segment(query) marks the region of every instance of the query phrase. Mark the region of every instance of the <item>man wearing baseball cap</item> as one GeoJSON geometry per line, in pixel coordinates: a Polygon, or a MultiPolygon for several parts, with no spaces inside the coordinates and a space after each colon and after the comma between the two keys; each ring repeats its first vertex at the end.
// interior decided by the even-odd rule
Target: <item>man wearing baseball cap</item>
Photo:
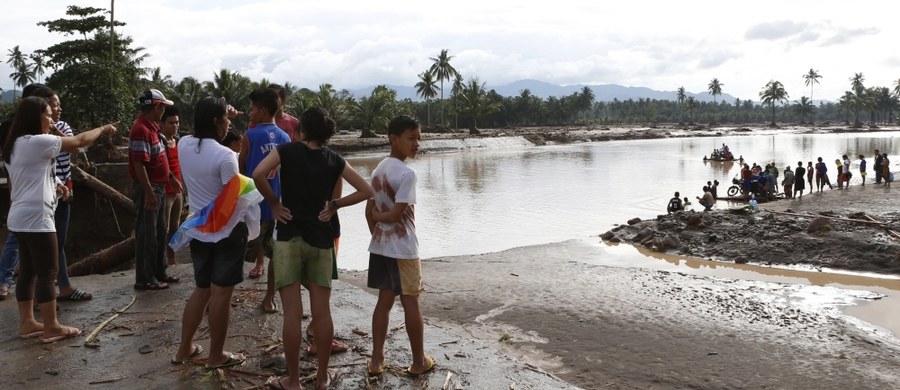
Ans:
{"type": "Polygon", "coordinates": [[[133,180],[132,197],[137,214],[135,226],[135,241],[136,281],[134,288],[138,290],[158,290],[168,288],[168,283],[178,282],[178,278],[166,274],[165,250],[166,246],[165,197],[165,185],[170,179],[170,172],[163,144],[160,140],[158,123],[166,107],[174,104],[156,89],[150,89],[141,93],[138,99],[140,112],[130,130],[128,151],[129,159],[129,173],[133,180]]]}

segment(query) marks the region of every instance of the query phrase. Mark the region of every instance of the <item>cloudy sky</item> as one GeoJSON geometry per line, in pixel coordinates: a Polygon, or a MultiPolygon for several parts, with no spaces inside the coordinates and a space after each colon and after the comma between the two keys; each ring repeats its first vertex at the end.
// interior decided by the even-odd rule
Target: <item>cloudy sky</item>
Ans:
{"type": "MultiPolygon", "coordinates": [[[[893,86],[900,77],[900,51],[896,50],[900,24],[886,3],[865,0],[853,2],[825,0],[749,1],[568,1],[531,2],[519,1],[368,1],[345,0],[313,1],[191,0],[121,1],[116,2],[116,19],[128,24],[118,31],[130,36],[151,55],[145,65],[159,67],[176,80],[189,75],[207,81],[220,67],[235,70],[254,79],[265,78],[311,88],[327,81],[337,88],[354,89],[379,84],[412,85],[440,51],[448,48],[454,65],[466,79],[476,77],[492,86],[523,79],[536,79],[556,84],[616,84],[672,91],[683,85],[689,92],[704,92],[713,77],[724,83],[723,92],[744,99],[758,100],[758,92],[770,79],[783,82],[792,100],[811,94],[802,77],[811,67],[824,76],[814,91],[814,98],[835,100],[849,88],[849,78],[861,71],[867,86],[893,86]]],[[[4,1],[0,22],[0,48],[4,55],[0,75],[12,73],[5,63],[7,50],[18,44],[27,53],[66,39],[35,24],[62,17],[68,4],[109,8],[110,0],[40,0],[40,7],[31,2],[4,1]]],[[[8,76],[0,80],[1,88],[12,89],[8,76]]]]}

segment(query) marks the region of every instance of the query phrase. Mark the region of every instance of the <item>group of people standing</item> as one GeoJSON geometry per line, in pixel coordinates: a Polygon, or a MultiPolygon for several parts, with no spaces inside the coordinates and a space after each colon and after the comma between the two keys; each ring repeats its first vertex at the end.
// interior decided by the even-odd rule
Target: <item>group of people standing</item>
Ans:
{"type": "Polygon", "coordinates": [[[18,334],[21,339],[40,338],[43,343],[50,343],[79,335],[80,329],[62,324],[57,320],[57,300],[79,301],[90,300],[93,295],[71,286],[67,272],[67,262],[64,250],[69,221],[70,205],[73,195],[71,176],[71,156],[81,148],[95,142],[101,135],[116,133],[115,124],[108,124],[76,135],[69,125],[60,119],[62,108],[58,93],[43,85],[34,83],[23,89],[23,95],[12,116],[2,123],[2,156],[7,171],[11,205],[6,222],[8,233],[0,266],[0,300],[7,297],[16,265],[19,270],[15,285],[15,295],[19,312],[18,334]],[[40,311],[40,322],[35,318],[35,308],[40,311]]]}
{"type": "MultiPolygon", "coordinates": [[[[796,169],[789,166],[785,168],[783,185],[785,197],[801,199],[808,182],[811,194],[813,190],[813,180],[815,176],[815,191],[821,193],[826,186],[830,189],[835,189],[829,178],[828,168],[822,157],[818,157],[815,164],[811,161],[807,162],[805,169],[802,161],[798,161],[796,169]]],[[[881,153],[877,148],[874,152],[874,163],[875,181],[876,185],[883,185],[889,188],[894,176],[890,170],[890,160],[887,153],[881,153]]],[[[837,175],[836,175],[838,190],[849,189],[849,182],[853,175],[851,169],[851,161],[846,153],[842,158],[835,161],[837,175]]],[[[861,179],[861,185],[866,186],[867,168],[867,162],[864,154],[860,154],[858,171],[861,179]]]]}
{"type": "Polygon", "coordinates": [[[416,175],[404,161],[417,155],[420,136],[419,121],[405,115],[392,119],[388,130],[392,153],[374,169],[370,183],[326,145],[336,131],[336,124],[327,111],[319,107],[309,108],[297,119],[283,112],[285,98],[280,86],[274,85],[250,93],[250,126],[242,135],[238,153],[221,143],[229,133],[230,119],[241,114],[221,99],[207,98],[196,104],[194,132],[178,141],[178,154],[190,211],[194,215],[213,205],[236,178],[250,176],[263,199],[259,206],[259,230],[253,225],[253,209],[245,210],[246,218],[235,224],[225,238],[209,243],[195,237],[189,242],[196,286],[184,309],[180,344],[171,363],[183,364],[204,351],[193,339],[207,307],[210,330],[210,351],[206,368],[215,369],[241,365],[247,358],[241,354],[225,351],[233,288],[243,280],[243,261],[254,262],[249,278],[267,274],[267,291],[261,304],[264,313],[276,312],[275,290],[280,297],[284,320],[282,337],[288,376],[269,380],[268,387],[279,389],[300,388],[299,363],[302,338],[301,325],[302,312],[301,285],[310,293],[311,319],[306,335],[313,339],[307,353],[317,358],[316,388],[327,388],[335,375],[328,367],[331,353],[345,351],[347,347],[334,341],[330,302],[332,280],[337,279],[336,261],[340,227],[337,217],[338,209],[366,201],[366,216],[372,236],[368,286],[380,290],[372,321],[373,353],[367,364],[369,375],[380,375],[385,369],[384,350],[390,310],[398,294],[405,311],[405,323],[413,357],[408,373],[415,375],[433,370],[435,361],[424,352],[424,325],[417,297],[423,289],[414,220],[416,175]],[[355,190],[344,197],[341,186],[344,180],[355,190]],[[263,267],[266,257],[269,261],[267,272],[263,267]]]}
{"type": "MultiPolygon", "coordinates": [[[[421,132],[417,119],[398,115],[387,127],[392,152],[374,169],[370,183],[327,145],[337,128],[326,109],[311,107],[297,119],[283,112],[285,97],[281,86],[273,85],[250,93],[250,127],[240,136],[238,153],[222,144],[231,129],[231,119],[242,113],[220,98],[206,97],[194,106],[193,133],[178,139],[179,111],[159,90],[146,90],[137,98],[140,110],[128,134],[129,174],[133,180],[132,194],[137,214],[135,222],[135,290],[161,290],[180,280],[167,271],[176,262],[169,241],[175,231],[188,235],[195,286],[184,308],[180,342],[171,363],[183,365],[204,351],[193,339],[205,316],[209,325],[209,352],[205,369],[220,369],[242,364],[247,357],[225,350],[234,287],[244,280],[244,260],[255,262],[249,277],[261,277],[265,258],[269,258],[267,290],[261,306],[266,313],[278,311],[274,292],[278,290],[284,314],[283,339],[288,376],[270,380],[272,389],[300,388],[299,366],[302,309],[301,285],[309,291],[312,317],[307,335],[314,338],[307,353],[317,356],[316,388],[327,388],[335,373],[327,368],[331,352],[347,347],[334,342],[330,303],[332,280],[337,279],[338,209],[366,201],[365,214],[371,235],[368,286],[379,291],[372,318],[373,352],[366,366],[370,375],[380,375],[385,369],[384,345],[387,335],[390,311],[398,295],[405,312],[405,322],[413,359],[407,371],[414,376],[434,369],[435,361],[424,352],[424,325],[418,299],[423,287],[414,218],[416,174],[405,162],[417,155],[421,132]],[[248,189],[254,185],[262,202],[233,208],[231,223],[216,226],[216,240],[188,228],[234,190],[235,182],[248,189]],[[190,219],[181,225],[183,203],[190,210],[190,219]],[[355,190],[344,197],[342,187],[344,180],[355,190]]],[[[21,338],[41,337],[47,343],[79,335],[81,330],[60,324],[56,317],[57,285],[61,293],[89,299],[91,295],[56,280],[67,269],[62,252],[66,228],[53,216],[71,195],[72,183],[67,181],[68,169],[59,169],[62,156],[116,131],[114,123],[75,135],[59,118],[59,102],[55,92],[39,89],[19,102],[1,151],[8,170],[12,203],[7,222],[11,239],[18,240],[20,268],[15,290],[20,316],[18,331],[21,338]],[[41,322],[34,318],[34,301],[41,312],[41,322]]]]}

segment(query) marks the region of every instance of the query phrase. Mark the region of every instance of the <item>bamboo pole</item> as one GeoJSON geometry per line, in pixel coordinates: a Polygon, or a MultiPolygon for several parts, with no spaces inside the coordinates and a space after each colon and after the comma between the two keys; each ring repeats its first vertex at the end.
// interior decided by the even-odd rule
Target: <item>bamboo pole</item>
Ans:
{"type": "Polygon", "coordinates": [[[810,218],[824,218],[828,219],[848,222],[852,222],[875,225],[883,226],[887,223],[875,221],[854,219],[841,217],[835,217],[823,215],[782,212],[770,210],[764,210],[770,213],[784,215],[796,216],[810,218]]]}
{"type": "Polygon", "coordinates": [[[132,296],[130,303],[128,304],[102,323],[89,334],[86,338],[84,344],[89,345],[93,342],[96,337],[100,332],[104,328],[113,320],[130,308],[134,303],[136,299],[136,296],[132,296]]]}

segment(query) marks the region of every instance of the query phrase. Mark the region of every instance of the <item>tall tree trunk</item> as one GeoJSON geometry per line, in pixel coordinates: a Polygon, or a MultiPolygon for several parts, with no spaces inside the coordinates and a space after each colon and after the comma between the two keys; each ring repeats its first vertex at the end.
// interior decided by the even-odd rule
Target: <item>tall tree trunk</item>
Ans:
{"type": "Polygon", "coordinates": [[[99,273],[102,273],[119,266],[133,259],[135,254],[135,239],[133,235],[127,239],[106,249],[102,250],[68,266],[68,272],[70,276],[82,276],[99,273]]]}

